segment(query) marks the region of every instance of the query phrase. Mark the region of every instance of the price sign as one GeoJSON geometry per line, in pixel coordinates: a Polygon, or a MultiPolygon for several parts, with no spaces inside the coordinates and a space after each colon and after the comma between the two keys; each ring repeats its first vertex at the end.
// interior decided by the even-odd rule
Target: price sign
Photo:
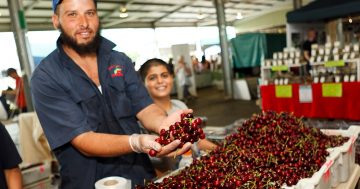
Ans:
{"type": "Polygon", "coordinates": [[[280,65],[282,66],[272,66],[271,69],[273,71],[288,71],[288,66],[284,65],[280,65]]]}
{"type": "Polygon", "coordinates": [[[325,97],[342,97],[342,83],[324,83],[326,84],[322,84],[322,96],[325,97]]]}
{"type": "Polygon", "coordinates": [[[345,61],[343,60],[339,60],[337,61],[329,61],[325,62],[325,67],[335,67],[344,66],[345,65],[345,61]]]}
{"type": "Polygon", "coordinates": [[[292,98],[292,85],[278,85],[280,86],[275,86],[275,96],[278,98],[292,98]]]}
{"type": "Polygon", "coordinates": [[[311,103],[313,100],[312,93],[312,89],[311,85],[300,85],[299,88],[299,102],[302,103],[311,103]]]}

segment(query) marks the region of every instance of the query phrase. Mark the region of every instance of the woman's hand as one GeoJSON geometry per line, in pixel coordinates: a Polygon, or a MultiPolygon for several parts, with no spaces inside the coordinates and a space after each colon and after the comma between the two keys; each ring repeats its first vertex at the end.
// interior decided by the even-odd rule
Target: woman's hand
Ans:
{"type": "Polygon", "coordinates": [[[157,133],[161,134],[160,133],[161,129],[163,129],[168,130],[170,126],[176,122],[181,121],[181,114],[185,113],[183,114],[193,113],[193,110],[191,109],[185,109],[183,110],[179,110],[171,114],[164,119],[161,124],[157,131],[157,133]]]}
{"type": "Polygon", "coordinates": [[[180,148],[177,147],[181,144],[181,141],[179,140],[174,140],[174,141],[165,146],[163,146],[159,152],[155,155],[158,157],[173,157],[184,154],[186,152],[191,149],[191,143],[189,142],[186,143],[180,148]]]}
{"type": "Polygon", "coordinates": [[[129,143],[131,148],[134,152],[141,153],[148,153],[152,149],[156,151],[157,151],[156,157],[173,157],[179,155],[181,155],[186,152],[191,148],[191,143],[187,143],[182,146],[182,147],[178,149],[179,145],[181,144],[181,140],[175,140],[165,146],[162,146],[154,140],[159,137],[155,135],[141,134],[132,134],[129,138],[129,143]]]}

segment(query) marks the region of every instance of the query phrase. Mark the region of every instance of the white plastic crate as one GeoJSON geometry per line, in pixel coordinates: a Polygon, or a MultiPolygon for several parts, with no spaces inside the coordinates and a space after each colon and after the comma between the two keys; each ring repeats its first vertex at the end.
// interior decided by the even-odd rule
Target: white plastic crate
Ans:
{"type": "Polygon", "coordinates": [[[347,181],[353,170],[355,163],[355,144],[352,137],[349,141],[342,146],[340,147],[335,148],[334,150],[339,152],[340,155],[339,160],[339,181],[342,182],[347,182],[347,181]]]}
{"type": "Polygon", "coordinates": [[[306,178],[299,180],[297,184],[295,186],[289,187],[285,187],[283,188],[290,189],[328,189],[332,187],[332,183],[335,184],[337,183],[332,174],[332,171],[336,166],[335,162],[329,156],[327,159],[326,163],[322,166],[318,172],[314,173],[312,177],[310,178],[306,178]]]}
{"type": "Polygon", "coordinates": [[[339,151],[333,151],[330,155],[329,160],[330,158],[333,162],[333,164],[330,168],[331,178],[331,187],[336,187],[338,186],[340,182],[339,178],[340,170],[340,158],[341,156],[339,151]]]}
{"type": "Polygon", "coordinates": [[[334,153],[337,152],[340,154],[339,159],[339,171],[338,176],[339,182],[347,182],[355,166],[355,142],[357,137],[360,132],[360,126],[350,126],[349,129],[345,130],[322,130],[325,134],[330,135],[340,135],[344,136],[349,137],[349,140],[341,146],[339,147],[333,148],[334,153]]]}
{"type": "Polygon", "coordinates": [[[38,181],[37,182],[30,185],[24,186],[24,189],[49,189],[54,188],[51,184],[51,178],[46,178],[46,179],[38,181]]]}
{"type": "Polygon", "coordinates": [[[45,161],[43,164],[33,167],[26,169],[22,171],[23,185],[25,186],[30,185],[34,183],[36,183],[47,178],[50,178],[51,174],[51,162],[45,161]]]}
{"type": "Polygon", "coordinates": [[[204,133],[208,135],[226,135],[227,133],[227,128],[225,127],[209,126],[207,126],[203,128],[204,133]]]}
{"type": "Polygon", "coordinates": [[[314,173],[314,175],[310,178],[309,183],[313,184],[314,188],[317,189],[326,189],[331,188],[331,183],[333,178],[331,176],[332,167],[334,166],[334,162],[332,159],[328,159],[318,172],[314,173]]]}
{"type": "Polygon", "coordinates": [[[219,141],[219,142],[224,140],[227,135],[234,132],[234,127],[231,123],[230,125],[224,126],[207,126],[203,128],[204,133],[206,134],[206,138],[212,140],[219,141]]]}

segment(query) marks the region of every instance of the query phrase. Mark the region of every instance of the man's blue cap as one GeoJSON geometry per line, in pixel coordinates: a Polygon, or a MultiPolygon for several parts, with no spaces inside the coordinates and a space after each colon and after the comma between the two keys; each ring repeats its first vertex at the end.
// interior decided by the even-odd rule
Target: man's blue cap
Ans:
{"type": "Polygon", "coordinates": [[[61,0],[53,0],[52,2],[53,2],[52,6],[54,13],[55,11],[57,6],[61,0]]]}

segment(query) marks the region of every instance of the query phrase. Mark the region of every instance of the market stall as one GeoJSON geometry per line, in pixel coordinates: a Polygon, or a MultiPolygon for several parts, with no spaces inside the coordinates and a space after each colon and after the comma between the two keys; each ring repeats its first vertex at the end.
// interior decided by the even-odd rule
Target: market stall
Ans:
{"type": "Polygon", "coordinates": [[[294,112],[295,115],[310,118],[317,118],[340,119],[360,121],[360,107],[357,99],[360,91],[358,90],[360,78],[360,50],[358,42],[343,44],[342,46],[340,41],[336,41],[332,43],[328,42],[324,44],[314,43],[311,47],[311,52],[308,63],[301,54],[301,50],[294,48],[286,48],[281,52],[274,53],[272,59],[265,60],[261,68],[261,79],[260,92],[262,103],[262,109],[267,110],[294,112]],[[338,110],[341,106],[341,111],[338,110]]]}

